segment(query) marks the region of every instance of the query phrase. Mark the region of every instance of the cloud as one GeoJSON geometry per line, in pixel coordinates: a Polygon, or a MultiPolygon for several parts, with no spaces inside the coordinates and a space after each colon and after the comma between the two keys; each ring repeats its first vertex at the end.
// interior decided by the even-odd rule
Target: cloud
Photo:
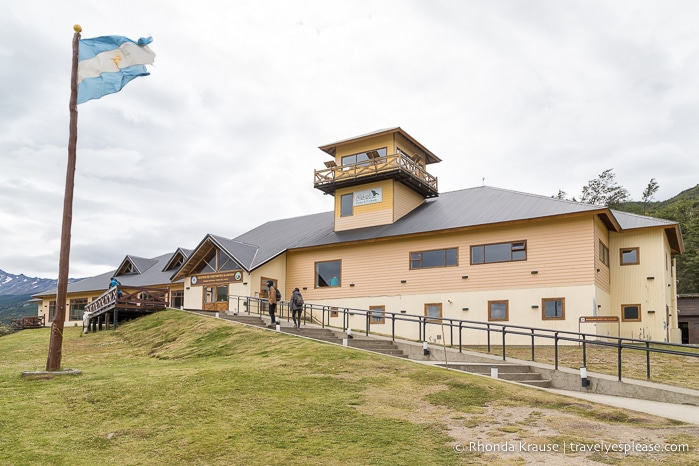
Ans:
{"type": "Polygon", "coordinates": [[[180,247],[193,248],[208,232],[232,238],[269,220],[331,210],[333,200],[313,188],[313,173],[328,158],[317,146],[379,129],[400,126],[444,160],[430,167],[443,192],[484,184],[550,196],[561,189],[573,195],[605,169],[613,168],[621,185],[637,200],[651,177],[661,185],[656,197],[663,200],[695,185],[698,117],[699,33],[693,23],[699,8],[694,2],[625,1],[572,3],[568,2],[356,1],[331,2],[266,0],[251,2],[122,2],[119,7],[81,0],[65,5],[45,0],[0,4],[0,126],[0,242],[0,268],[9,272],[48,277],[56,274],[66,165],[72,24],[81,23],[84,38],[114,33],[134,38],[152,35],[156,60],[149,77],[136,79],[119,93],[79,106],[79,128],[70,275],[87,277],[116,267],[126,254],[153,257],[180,247]]]}

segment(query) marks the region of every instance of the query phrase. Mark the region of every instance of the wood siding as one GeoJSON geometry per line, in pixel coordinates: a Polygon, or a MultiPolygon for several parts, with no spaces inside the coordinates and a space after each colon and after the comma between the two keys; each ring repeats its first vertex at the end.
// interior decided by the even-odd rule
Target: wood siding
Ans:
{"type": "Polygon", "coordinates": [[[375,240],[353,245],[333,245],[288,253],[288,281],[291,286],[307,287],[308,299],[321,299],[335,297],[358,297],[437,292],[532,288],[548,286],[594,285],[594,234],[591,216],[584,216],[556,221],[529,222],[516,226],[510,226],[383,240],[375,240]],[[527,241],[527,260],[488,264],[470,265],[470,246],[523,240],[527,241]],[[458,247],[458,266],[410,270],[409,252],[458,247]],[[342,260],[342,287],[314,289],[314,265],[315,261],[342,260]]]}
{"type": "Polygon", "coordinates": [[[389,224],[393,222],[394,215],[393,211],[394,193],[392,180],[384,180],[384,181],[358,185],[349,188],[337,189],[335,197],[335,231],[341,231],[372,226],[389,224]],[[359,191],[366,190],[377,187],[382,188],[382,202],[353,207],[353,216],[341,217],[341,198],[343,194],[349,194],[359,191]]]}
{"type": "Polygon", "coordinates": [[[425,201],[424,197],[407,187],[399,183],[394,182],[394,207],[393,220],[394,222],[406,215],[416,208],[423,204],[425,201]]]}

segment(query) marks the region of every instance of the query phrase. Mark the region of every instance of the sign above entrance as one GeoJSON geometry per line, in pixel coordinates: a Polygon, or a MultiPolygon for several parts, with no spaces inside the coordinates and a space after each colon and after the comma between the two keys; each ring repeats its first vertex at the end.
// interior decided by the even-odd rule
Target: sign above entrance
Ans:
{"type": "Polygon", "coordinates": [[[201,275],[192,276],[191,281],[192,285],[201,286],[206,285],[225,284],[233,282],[238,282],[242,281],[242,273],[239,271],[232,272],[225,272],[201,275]]]}
{"type": "Polygon", "coordinates": [[[353,205],[358,206],[382,202],[382,188],[380,187],[370,189],[361,191],[354,192],[353,205]]]}

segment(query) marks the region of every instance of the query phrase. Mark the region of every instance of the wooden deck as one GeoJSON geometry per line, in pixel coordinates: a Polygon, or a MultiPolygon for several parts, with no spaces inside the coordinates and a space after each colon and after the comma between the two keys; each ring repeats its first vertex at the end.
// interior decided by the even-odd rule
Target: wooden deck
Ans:
{"type": "Polygon", "coordinates": [[[169,304],[169,290],[160,288],[120,286],[109,289],[99,297],[86,305],[83,325],[88,328],[92,327],[96,330],[99,324],[100,330],[103,322],[113,322],[115,327],[120,320],[129,319],[166,309],[169,304]]]}
{"type": "Polygon", "coordinates": [[[11,329],[17,331],[25,329],[36,328],[43,328],[45,325],[45,319],[43,315],[39,316],[29,316],[23,317],[19,319],[12,319],[10,325],[11,329]]]}
{"type": "Polygon", "coordinates": [[[381,157],[376,157],[363,161],[351,164],[336,166],[331,163],[326,169],[315,170],[314,187],[332,195],[337,188],[356,184],[357,179],[378,179],[395,178],[400,180],[427,197],[434,197],[438,195],[437,178],[428,173],[422,166],[404,154],[394,154],[381,157]]]}

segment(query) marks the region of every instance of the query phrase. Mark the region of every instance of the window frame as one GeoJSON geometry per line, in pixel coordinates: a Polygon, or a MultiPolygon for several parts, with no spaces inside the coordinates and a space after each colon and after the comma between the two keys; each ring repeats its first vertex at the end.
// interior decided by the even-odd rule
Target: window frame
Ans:
{"type": "Polygon", "coordinates": [[[409,252],[409,270],[418,270],[435,268],[448,267],[458,267],[459,263],[459,247],[451,247],[449,248],[443,248],[427,250],[415,251],[409,252]],[[444,254],[444,265],[424,266],[414,267],[413,264],[414,262],[419,260],[422,265],[424,253],[428,253],[437,252],[442,250],[444,254]],[[456,264],[447,264],[447,256],[448,252],[453,250],[456,254],[456,264]],[[413,254],[419,254],[421,258],[417,259],[413,259],[413,254]]]}
{"type": "Polygon", "coordinates": [[[605,243],[600,239],[599,242],[599,259],[602,264],[609,268],[610,264],[609,261],[610,257],[609,253],[609,249],[605,243]]]}
{"type": "Polygon", "coordinates": [[[621,304],[621,314],[622,322],[641,322],[641,304],[621,304]],[[631,318],[631,319],[626,317],[626,308],[637,308],[638,316],[637,318],[631,318]]]}
{"type": "Polygon", "coordinates": [[[565,320],[565,297],[558,297],[556,298],[542,298],[542,320],[565,320]],[[546,316],[546,302],[555,302],[560,300],[561,304],[561,316],[546,316]]]}
{"type": "Polygon", "coordinates": [[[340,198],[340,217],[350,217],[354,215],[353,203],[354,197],[354,193],[341,194],[340,198]],[[349,199],[349,205],[345,205],[345,199],[349,199]],[[349,210],[349,214],[345,210],[346,206],[349,210]]]}
{"type": "Polygon", "coordinates": [[[441,322],[443,318],[443,306],[441,302],[439,303],[424,303],[424,314],[426,318],[426,322],[441,322]],[[430,316],[428,310],[432,307],[439,307],[439,317],[430,316]]]}
{"type": "Polygon", "coordinates": [[[74,298],[69,300],[69,320],[82,320],[84,312],[85,307],[88,303],[88,298],[74,298]],[[74,311],[80,311],[79,315],[75,314],[74,317],[74,311]]]}
{"type": "Polygon", "coordinates": [[[511,262],[528,261],[528,247],[527,240],[517,240],[515,241],[472,245],[469,247],[470,255],[470,265],[478,265],[511,262]],[[504,245],[510,244],[510,260],[496,260],[488,261],[486,257],[486,248],[488,247],[504,245]],[[473,252],[475,248],[483,248],[482,256],[484,260],[481,262],[474,262],[474,256],[473,252]],[[513,258],[513,254],[517,251],[524,251],[524,258],[518,259],[513,258]],[[516,248],[513,246],[522,244],[522,248],[516,248]]]}
{"type": "Polygon", "coordinates": [[[636,265],[640,264],[640,247],[627,247],[625,248],[620,248],[619,250],[620,254],[619,258],[620,262],[620,266],[636,265]],[[635,252],[635,262],[624,262],[624,253],[631,252],[635,252]]]}
{"type": "Polygon", "coordinates": [[[335,259],[337,260],[318,261],[314,262],[314,289],[329,288],[340,288],[342,285],[342,259],[335,259]],[[325,285],[319,285],[319,277],[318,268],[319,264],[328,264],[331,263],[338,263],[338,273],[334,276],[338,278],[338,284],[335,286],[331,285],[332,280],[325,285]]]}
{"type": "Polygon", "coordinates": [[[501,321],[509,321],[509,300],[488,300],[488,321],[500,322],[501,321]],[[494,318],[492,315],[492,304],[505,304],[505,318],[494,318]]]}
{"type": "Polygon", "coordinates": [[[385,324],[385,305],[377,305],[373,306],[369,306],[370,319],[369,320],[370,325],[379,324],[385,324]],[[380,318],[376,318],[375,315],[381,316],[380,318]]]}

